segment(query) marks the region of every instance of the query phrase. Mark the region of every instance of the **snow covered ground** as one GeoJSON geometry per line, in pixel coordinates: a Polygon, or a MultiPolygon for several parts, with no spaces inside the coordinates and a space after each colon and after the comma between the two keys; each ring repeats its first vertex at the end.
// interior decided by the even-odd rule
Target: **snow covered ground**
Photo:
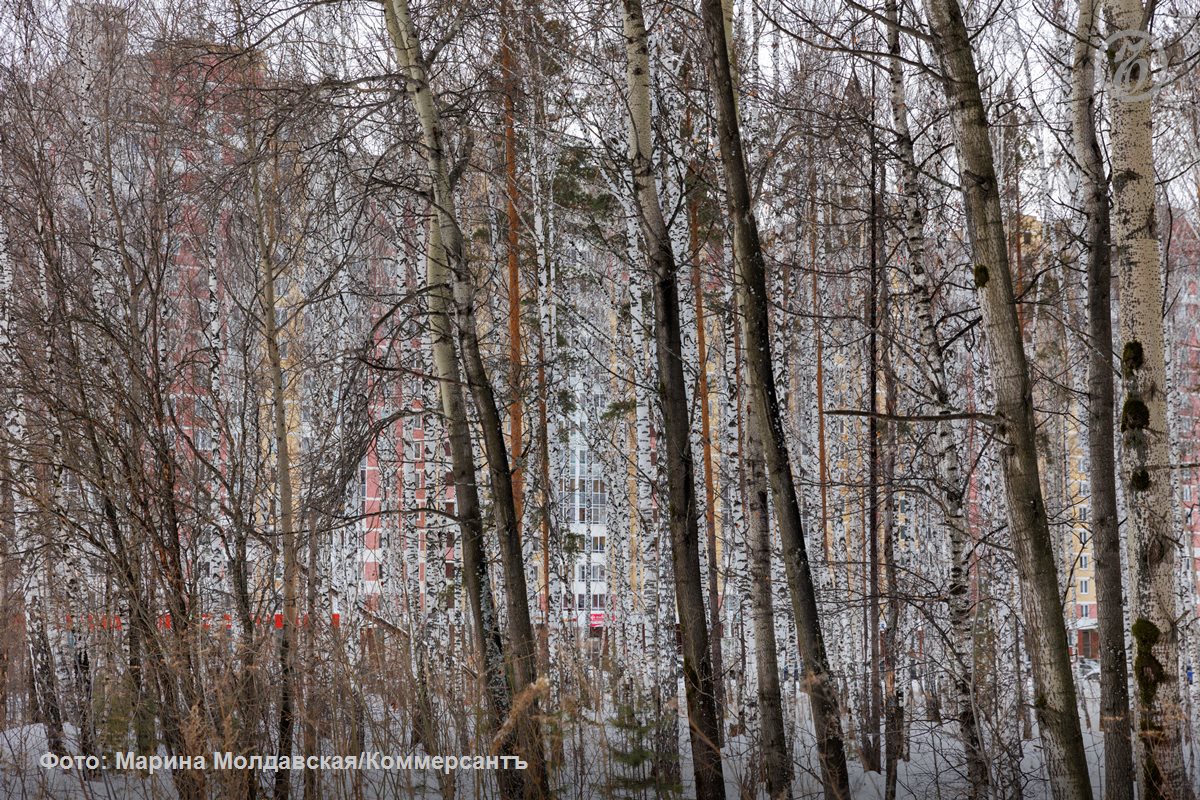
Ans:
{"type": "MultiPolygon", "coordinates": [[[[0,797],[4,800],[171,800],[177,796],[169,773],[146,776],[111,769],[101,772],[96,780],[86,781],[78,770],[44,769],[38,761],[46,751],[46,737],[41,725],[27,725],[0,732],[0,797]]],[[[952,725],[913,724],[907,760],[900,762],[897,781],[898,800],[957,800],[965,795],[955,730],[952,725]]],[[[602,716],[592,712],[574,721],[581,748],[568,748],[567,762],[559,772],[558,797],[585,800],[614,796],[603,788],[610,775],[606,739],[612,732],[602,716]],[[570,754],[581,751],[589,756],[581,759],[570,754]]],[[[442,796],[437,772],[367,770],[363,772],[323,773],[322,800],[364,798],[437,798],[442,796]]],[[[1102,738],[1096,727],[1098,716],[1098,682],[1084,678],[1080,687],[1088,711],[1081,717],[1096,797],[1102,796],[1102,738]]],[[[728,798],[743,799],[752,759],[750,738],[744,734],[730,737],[724,745],[728,798]]],[[[820,799],[821,795],[808,729],[798,725],[801,735],[792,747],[796,757],[795,800],[820,799]]],[[[1041,750],[1036,738],[1023,744],[1022,800],[1042,800],[1050,797],[1041,750]]],[[[462,771],[455,773],[456,797],[462,800],[495,796],[494,780],[484,772],[462,771]]],[[[884,775],[864,771],[853,758],[850,765],[854,800],[884,800],[884,775]]],[[[684,797],[692,796],[686,724],[679,725],[684,797]]],[[[802,702],[791,704],[795,722],[808,718],[802,702]]],[[[295,798],[303,798],[299,772],[295,773],[295,798]]],[[[68,741],[75,731],[67,728],[68,741]]]]}

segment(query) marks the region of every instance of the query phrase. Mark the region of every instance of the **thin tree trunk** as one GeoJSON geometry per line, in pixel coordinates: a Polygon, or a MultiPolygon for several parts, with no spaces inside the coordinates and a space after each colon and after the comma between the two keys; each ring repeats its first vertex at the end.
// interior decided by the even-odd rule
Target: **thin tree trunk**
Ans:
{"type": "MultiPolygon", "coordinates": [[[[545,319],[540,309],[546,301],[541,290],[541,278],[534,285],[538,293],[539,321],[537,332],[537,406],[539,433],[537,437],[540,478],[540,509],[539,532],[541,547],[541,560],[540,569],[543,594],[542,632],[540,645],[544,664],[548,667],[550,658],[550,634],[552,603],[563,601],[551,592],[550,545],[551,519],[553,498],[550,473],[550,440],[551,434],[548,409],[548,382],[545,346],[546,340],[545,319]]],[[[552,751],[551,756],[551,766],[561,762],[552,751]]],[[[561,736],[554,740],[561,744],[561,736]]]]}
{"type": "MultiPolygon", "coordinates": [[[[272,392],[272,428],[279,507],[278,525],[283,561],[283,601],[279,651],[280,671],[277,750],[280,756],[291,757],[295,722],[295,695],[296,691],[295,650],[298,620],[298,566],[290,451],[288,436],[284,373],[279,343],[280,325],[277,316],[278,306],[275,288],[276,268],[271,255],[274,249],[275,237],[271,222],[271,210],[263,207],[266,202],[256,168],[254,175],[256,211],[258,216],[257,235],[259,240],[263,322],[272,392]]],[[[287,800],[290,794],[290,771],[280,769],[275,772],[274,795],[277,800],[287,800]]]]}
{"type": "MultiPolygon", "coordinates": [[[[550,438],[552,434],[549,425],[548,400],[548,378],[546,364],[547,319],[541,309],[547,301],[539,278],[535,285],[539,310],[539,322],[537,330],[537,405],[539,432],[538,437],[538,455],[541,484],[540,489],[540,510],[539,531],[541,546],[541,561],[540,568],[543,591],[543,625],[540,644],[542,651],[543,662],[548,668],[550,657],[550,634],[552,603],[563,601],[551,591],[550,546],[551,521],[553,498],[550,471],[550,438]]],[[[551,769],[563,760],[557,757],[557,749],[561,747],[562,737],[556,737],[551,752],[551,769]]]]}
{"type": "Polygon", "coordinates": [[[932,33],[931,42],[941,64],[946,95],[955,132],[970,243],[974,262],[973,275],[990,352],[996,397],[997,434],[1002,443],[1001,466],[1021,589],[1022,606],[1036,690],[1035,701],[1054,800],[1091,800],[1091,790],[1079,722],[1054,554],[1039,477],[1029,371],[1016,310],[989,129],[970,41],[958,0],[925,0],[932,33]]]}
{"type": "MultiPolygon", "coordinates": [[[[883,563],[886,584],[886,621],[882,635],[882,660],[884,667],[884,736],[885,800],[896,800],[898,786],[898,766],[904,750],[904,692],[900,677],[901,673],[899,628],[902,610],[895,546],[897,529],[894,510],[895,506],[893,491],[897,450],[897,437],[894,425],[889,425],[886,437],[886,454],[881,467],[885,501],[882,524],[883,536],[883,563]]],[[[896,381],[890,356],[885,352],[882,367],[884,375],[888,414],[896,413],[896,381]]],[[[886,281],[884,287],[884,307],[886,310],[888,295],[886,281]]]]}
{"type": "Polygon", "coordinates": [[[683,650],[683,669],[698,800],[718,800],[725,796],[711,650],[704,612],[703,581],[700,573],[698,515],[687,398],[682,359],[682,340],[675,258],[660,203],[653,168],[648,41],[640,0],[624,0],[624,25],[629,116],[628,141],[635,204],[651,273],[655,313],[654,326],[664,430],[663,442],[668,488],[668,509],[678,613],[683,650]]]}
{"type": "MultiPolygon", "coordinates": [[[[297,680],[297,703],[301,720],[301,752],[307,757],[318,753],[320,736],[318,725],[329,711],[322,699],[323,694],[316,687],[330,683],[319,671],[321,660],[315,655],[320,652],[315,623],[318,619],[318,553],[320,549],[316,535],[317,523],[316,514],[310,514],[307,527],[310,533],[308,537],[305,591],[305,612],[308,622],[303,640],[309,655],[297,680]]],[[[320,800],[322,783],[318,770],[309,766],[306,760],[303,776],[303,800],[320,800]]]]}
{"type": "Polygon", "coordinates": [[[517,180],[516,138],[514,122],[515,111],[516,79],[511,42],[511,14],[509,3],[505,0],[501,8],[501,69],[504,86],[503,107],[503,127],[506,203],[507,290],[510,369],[509,384],[512,395],[509,408],[510,424],[510,444],[512,455],[512,481],[514,512],[518,525],[523,517],[524,489],[525,484],[523,467],[524,419],[522,397],[523,356],[522,351],[520,271],[520,217],[518,211],[519,189],[517,180]]]}
{"type": "Polygon", "coordinates": [[[1093,38],[1096,32],[1098,0],[1080,0],[1072,74],[1073,134],[1076,159],[1080,172],[1086,229],[1089,354],[1088,367],[1088,444],[1091,526],[1095,562],[1097,615],[1100,656],[1100,719],[1104,736],[1105,800],[1132,800],[1135,778],[1130,724],[1123,582],[1119,536],[1113,419],[1114,389],[1111,305],[1111,235],[1107,178],[1095,127],[1095,49],[1093,38]]]}
{"type": "MultiPolygon", "coordinates": [[[[880,566],[884,596],[876,602],[885,603],[886,615],[880,627],[880,660],[883,673],[881,692],[883,723],[883,751],[886,800],[895,800],[898,784],[898,765],[903,749],[903,692],[898,682],[899,663],[898,630],[901,617],[901,601],[895,553],[896,528],[894,487],[897,450],[897,433],[895,424],[888,423],[883,434],[883,451],[878,463],[878,482],[882,490],[883,507],[880,513],[880,566]]],[[[883,280],[879,282],[877,300],[879,319],[877,325],[883,338],[883,344],[878,354],[878,373],[883,379],[884,410],[890,417],[897,413],[897,379],[894,369],[891,344],[894,340],[891,307],[891,284],[885,262],[879,268],[883,280]]],[[[887,254],[885,217],[877,213],[874,222],[879,227],[877,257],[884,262],[887,254]]],[[[887,179],[882,173],[876,184],[881,195],[887,179]]]]}
{"type": "Polygon", "coordinates": [[[777,646],[771,584],[771,537],[769,517],[769,493],[765,465],[765,457],[757,420],[750,420],[745,429],[743,469],[747,486],[747,521],[751,579],[750,594],[755,646],[755,657],[761,718],[761,738],[768,796],[773,800],[787,800],[791,798],[792,766],[786,740],[777,659],[777,646]]]}
{"type": "Polygon", "coordinates": [[[707,37],[729,214],[733,230],[733,247],[744,336],[749,390],[748,403],[753,405],[751,419],[756,419],[765,450],[767,467],[782,543],[784,564],[791,595],[810,700],[826,800],[850,800],[849,781],[836,689],[831,682],[799,507],[773,374],[764,259],[752,207],[733,85],[726,32],[720,0],[702,0],[702,15],[707,37]]]}
{"type": "MultiPolygon", "coordinates": [[[[951,421],[937,423],[937,461],[939,493],[951,558],[947,594],[951,625],[952,669],[956,715],[966,763],[971,800],[979,800],[986,795],[989,780],[973,700],[974,662],[971,611],[969,546],[970,534],[963,505],[962,459],[951,421]]],[[[906,244],[926,380],[940,414],[948,415],[954,412],[944,355],[935,321],[934,286],[925,264],[925,205],[909,122],[898,26],[898,3],[890,0],[884,9],[890,23],[888,32],[892,117],[900,163],[906,244]]]]}
{"type": "Polygon", "coordinates": [[[712,438],[708,375],[707,336],[705,325],[704,287],[700,265],[699,208],[697,177],[693,164],[689,169],[689,184],[687,204],[690,258],[692,262],[692,281],[696,310],[697,356],[698,363],[697,398],[700,410],[701,428],[702,462],[705,494],[705,516],[707,555],[707,574],[713,671],[719,734],[724,735],[725,703],[724,670],[722,649],[723,627],[721,619],[721,600],[719,581],[719,556],[717,539],[715,482],[712,451],[712,438]]]}
{"type": "Polygon", "coordinates": [[[866,320],[868,348],[867,400],[871,413],[868,417],[868,477],[866,543],[867,589],[866,630],[868,641],[868,671],[870,686],[864,699],[867,710],[862,738],[864,769],[879,772],[881,767],[880,717],[882,709],[879,621],[880,617],[880,579],[879,562],[880,520],[879,497],[880,460],[878,418],[878,381],[879,367],[878,318],[880,251],[880,226],[878,204],[879,168],[873,124],[870,139],[871,183],[868,221],[869,251],[869,291],[866,300],[866,320]]]}
{"type": "Polygon", "coordinates": [[[474,309],[476,290],[472,282],[445,157],[441,119],[433,97],[407,0],[390,0],[384,8],[398,61],[408,76],[408,90],[420,120],[440,238],[448,274],[453,280],[453,302],[458,342],[468,386],[479,419],[489,471],[505,581],[514,692],[534,692],[514,725],[520,755],[529,765],[522,775],[526,797],[541,797],[548,793],[535,684],[537,677],[537,650],[532,628],[513,482],[498,403],[481,354],[474,309]]]}
{"type": "Polygon", "coordinates": [[[815,175],[812,179],[812,198],[810,216],[811,231],[810,236],[811,289],[813,316],[815,379],[815,396],[817,428],[818,477],[820,497],[820,510],[819,527],[822,544],[822,552],[827,566],[832,562],[832,545],[828,509],[828,475],[824,402],[824,352],[822,319],[820,315],[819,269],[817,253],[820,234],[817,213],[818,193],[815,175]]]}
{"type": "MultiPolygon", "coordinates": [[[[440,226],[434,221],[429,224],[427,248],[427,287],[433,355],[443,413],[447,421],[457,514],[460,527],[464,583],[470,604],[483,672],[484,689],[488,710],[488,727],[494,733],[508,716],[512,700],[505,671],[503,643],[490,583],[488,562],[484,549],[483,524],[466,403],[455,353],[450,315],[451,299],[450,281],[440,235],[440,226]]],[[[506,798],[521,797],[521,781],[510,770],[499,772],[501,791],[506,798]]],[[[501,752],[510,753],[512,741],[502,742],[501,752]]]]}

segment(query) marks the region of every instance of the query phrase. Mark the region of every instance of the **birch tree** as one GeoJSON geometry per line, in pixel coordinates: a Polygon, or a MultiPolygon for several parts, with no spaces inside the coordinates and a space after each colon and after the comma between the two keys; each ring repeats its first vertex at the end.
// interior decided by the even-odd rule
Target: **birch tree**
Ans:
{"type": "Polygon", "coordinates": [[[628,149],[635,207],[651,275],[659,388],[664,427],[662,447],[665,452],[668,492],[667,502],[678,613],[683,649],[683,667],[697,796],[703,800],[717,800],[725,795],[712,656],[704,612],[703,585],[700,569],[698,515],[689,410],[682,360],[682,338],[675,256],[659,198],[654,167],[651,126],[649,44],[640,0],[624,0],[624,27],[628,100],[628,149]]]}
{"type": "Polygon", "coordinates": [[[1040,485],[1029,369],[1016,310],[988,120],[971,43],[958,0],[926,0],[933,47],[941,67],[941,76],[954,132],[973,268],[972,275],[981,307],[996,396],[995,430],[1001,441],[1001,468],[1008,504],[1009,525],[1015,549],[1028,642],[1036,692],[1035,704],[1055,800],[1090,800],[1092,795],[1079,720],[1051,537],[1040,485]]]}
{"type": "Polygon", "coordinates": [[[971,627],[971,601],[969,584],[971,539],[963,504],[963,459],[950,417],[955,414],[943,348],[936,325],[933,278],[927,263],[925,228],[926,208],[909,120],[909,112],[900,41],[898,4],[892,0],[887,5],[891,109],[896,149],[900,162],[904,234],[916,313],[922,370],[938,413],[946,418],[936,423],[938,486],[950,558],[947,593],[954,659],[953,676],[957,719],[967,765],[968,782],[972,798],[984,798],[988,785],[988,774],[975,713],[973,634],[971,627]]]}
{"type": "Polygon", "coordinates": [[[1111,233],[1108,182],[1096,129],[1095,87],[1095,39],[1098,28],[1098,0],[1080,0],[1071,74],[1072,132],[1076,163],[1081,182],[1087,273],[1088,352],[1088,453],[1092,539],[1096,559],[1098,632],[1100,639],[1100,717],[1104,736],[1105,800],[1132,800],[1135,777],[1130,729],[1127,652],[1125,640],[1124,585],[1118,516],[1114,435],[1114,390],[1111,303],[1111,233]]]}
{"type": "MultiPolygon", "coordinates": [[[[279,642],[280,677],[277,740],[280,756],[291,756],[295,725],[296,663],[295,647],[298,630],[298,554],[291,450],[284,389],[285,376],[280,349],[280,324],[287,312],[278,302],[276,286],[281,270],[274,257],[279,245],[274,223],[277,207],[271,207],[261,182],[260,169],[253,167],[257,240],[260,274],[262,324],[271,392],[270,425],[275,464],[278,507],[278,528],[283,559],[282,596],[283,627],[279,642]]],[[[275,800],[287,800],[290,795],[290,770],[276,770],[274,792],[275,800]]],[[[277,184],[279,164],[275,163],[269,169],[277,184]]],[[[266,146],[268,154],[275,155],[276,148],[268,141],[266,146]]]]}
{"type": "Polygon", "coordinates": [[[473,287],[443,144],[444,135],[407,0],[388,0],[385,10],[388,31],[398,62],[407,75],[407,90],[417,112],[432,186],[432,201],[448,275],[452,283],[452,302],[457,342],[469,389],[480,421],[489,470],[504,573],[514,690],[526,700],[519,719],[510,721],[520,743],[520,753],[531,767],[523,778],[525,796],[536,797],[546,794],[546,779],[537,712],[536,645],[532,631],[513,482],[496,397],[480,351],[475,311],[477,289],[473,287]]]}
{"type": "Polygon", "coordinates": [[[850,800],[849,783],[837,696],[830,677],[798,502],[773,374],[764,259],[751,200],[730,63],[726,26],[720,0],[703,0],[701,10],[706,38],[713,94],[716,103],[719,143],[724,172],[727,212],[733,231],[733,248],[739,308],[741,315],[749,391],[747,401],[750,423],[757,427],[766,451],[766,466],[783,547],[783,559],[799,634],[801,655],[804,661],[806,689],[809,693],[824,788],[827,800],[850,800]]]}
{"type": "Polygon", "coordinates": [[[1111,77],[1109,98],[1113,199],[1112,229],[1120,291],[1119,334],[1122,393],[1120,416],[1122,479],[1129,508],[1133,668],[1138,738],[1139,783],[1144,800],[1185,800],[1193,796],[1183,757],[1181,724],[1185,718],[1179,682],[1181,633],[1176,588],[1177,543],[1173,531],[1173,497],[1167,404],[1168,394],[1163,318],[1164,296],[1155,193],[1151,88],[1153,67],[1148,49],[1137,50],[1137,43],[1146,41],[1154,9],[1136,0],[1107,0],[1104,7],[1112,44],[1108,54],[1111,77]]]}

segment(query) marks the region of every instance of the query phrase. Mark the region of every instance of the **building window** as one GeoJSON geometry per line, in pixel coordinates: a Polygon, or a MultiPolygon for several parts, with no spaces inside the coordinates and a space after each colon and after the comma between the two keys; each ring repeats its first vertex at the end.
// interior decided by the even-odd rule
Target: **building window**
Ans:
{"type": "Polygon", "coordinates": [[[586,609],[586,599],[584,594],[577,594],[577,608],[582,609],[586,609]]]}
{"type": "Polygon", "coordinates": [[[1085,529],[1080,531],[1079,536],[1079,540],[1081,545],[1086,544],[1089,539],[1089,532],[1085,529]]]}
{"type": "Polygon", "coordinates": [[[1090,618],[1090,605],[1086,604],[1080,605],[1080,618],[1090,618]]]}
{"type": "Polygon", "coordinates": [[[602,553],[605,551],[606,537],[602,535],[592,536],[592,552],[597,553],[602,553]]]}
{"type": "Polygon", "coordinates": [[[1084,578],[1079,580],[1079,591],[1081,595],[1085,595],[1089,593],[1089,580],[1084,578]]]}
{"type": "Polygon", "coordinates": [[[594,524],[603,524],[606,514],[606,498],[605,485],[601,476],[602,464],[592,460],[586,448],[574,448],[567,457],[563,476],[559,481],[561,493],[560,502],[564,518],[573,523],[594,524]]]}
{"type": "Polygon", "coordinates": [[[1080,553],[1079,564],[1080,569],[1085,570],[1089,568],[1089,556],[1085,553],[1080,553]]]}
{"type": "Polygon", "coordinates": [[[586,564],[580,564],[578,567],[578,581],[588,581],[588,570],[586,564]]]}
{"type": "Polygon", "coordinates": [[[605,569],[604,565],[598,564],[593,564],[591,567],[591,576],[593,581],[605,581],[605,569]]]}
{"type": "Polygon", "coordinates": [[[603,609],[605,605],[605,594],[592,594],[592,609],[603,609]]]}

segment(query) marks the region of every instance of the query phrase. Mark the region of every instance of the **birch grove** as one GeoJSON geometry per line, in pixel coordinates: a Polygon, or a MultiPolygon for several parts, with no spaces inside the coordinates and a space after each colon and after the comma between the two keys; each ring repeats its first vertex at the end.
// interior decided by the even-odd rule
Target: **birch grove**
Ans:
{"type": "Polygon", "coordinates": [[[0,797],[626,799],[630,798],[1194,800],[1200,787],[1200,447],[1200,151],[1196,145],[1200,40],[1195,0],[964,4],[957,0],[621,0],[464,0],[0,2],[0,605],[0,797]]]}

